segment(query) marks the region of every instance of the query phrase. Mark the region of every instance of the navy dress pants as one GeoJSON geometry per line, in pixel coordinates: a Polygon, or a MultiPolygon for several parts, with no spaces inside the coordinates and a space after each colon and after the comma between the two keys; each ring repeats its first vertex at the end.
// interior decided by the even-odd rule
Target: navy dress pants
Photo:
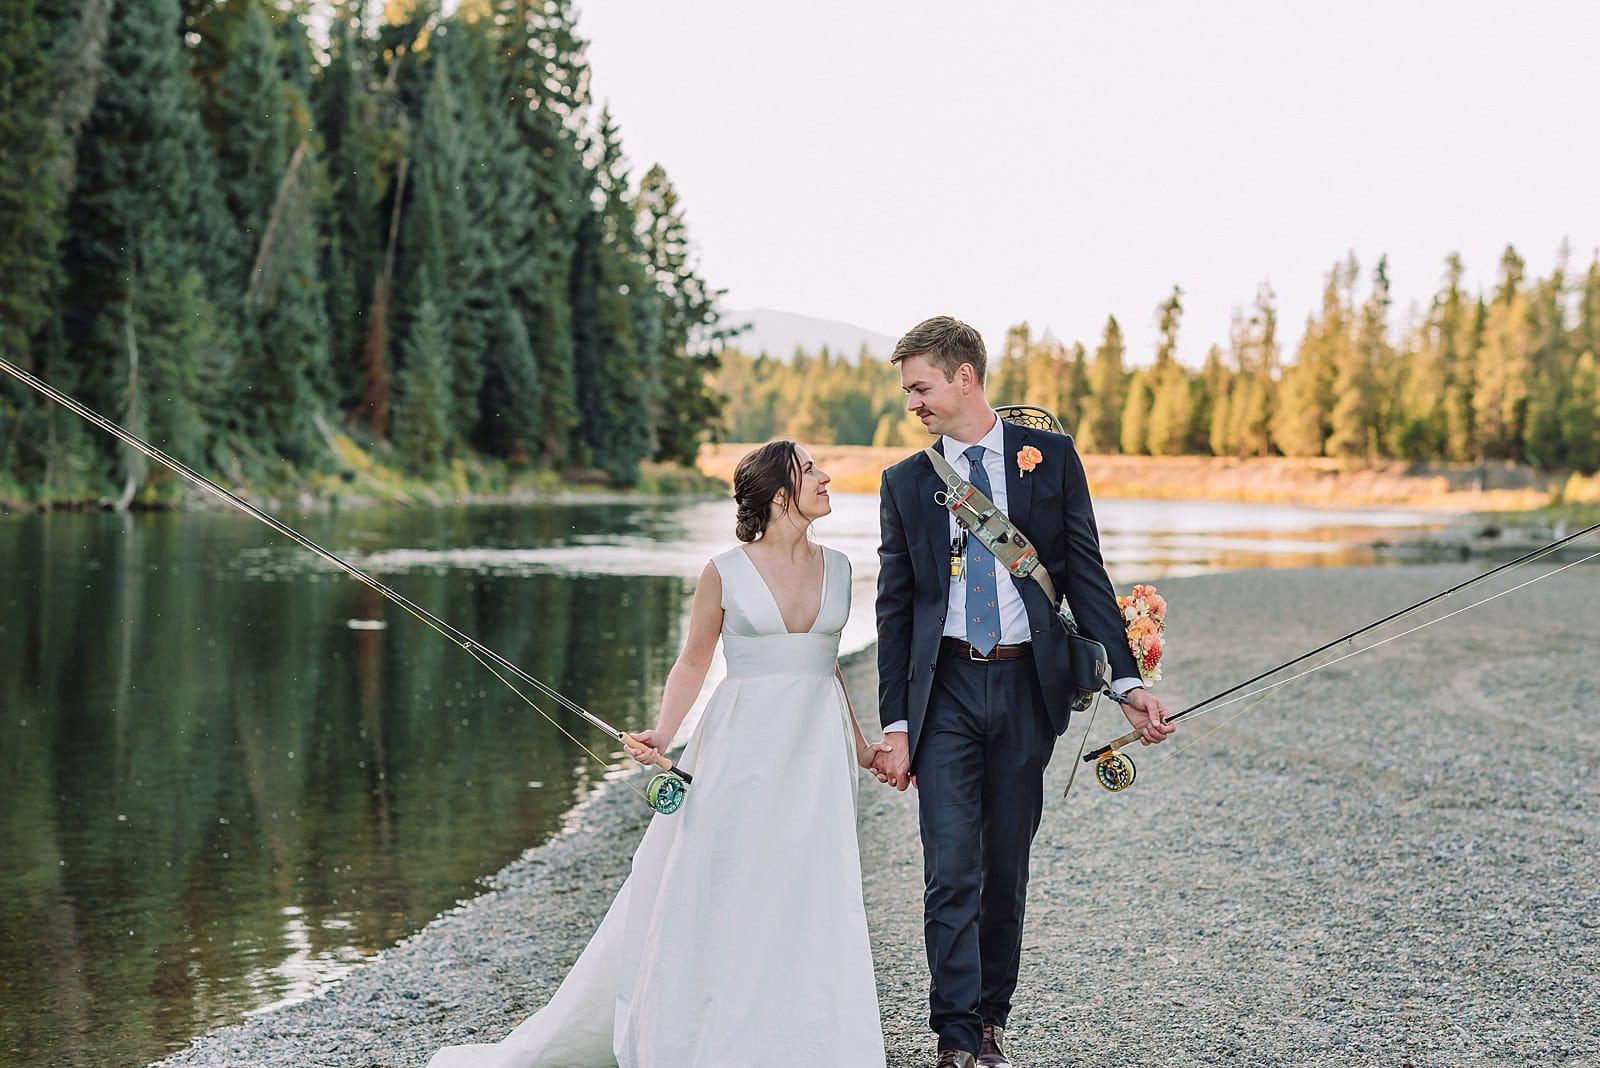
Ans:
{"type": "Polygon", "coordinates": [[[1031,658],[979,663],[941,651],[914,759],[925,864],[925,936],[931,977],[930,1026],[939,1036],[939,1048],[978,1051],[983,1023],[1005,1027],[1017,981],[1031,842],[1039,826],[1043,803],[1043,774],[1055,742],[1031,658]]]}

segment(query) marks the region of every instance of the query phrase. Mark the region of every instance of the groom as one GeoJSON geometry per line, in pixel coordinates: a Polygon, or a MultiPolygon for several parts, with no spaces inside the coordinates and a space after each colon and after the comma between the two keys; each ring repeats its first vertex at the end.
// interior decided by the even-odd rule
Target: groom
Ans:
{"type": "MultiPolygon", "coordinates": [[[[931,976],[930,1026],[938,1035],[940,1068],[1009,1068],[1001,1043],[1018,974],[1030,844],[1042,818],[1044,769],[1070,714],[1071,679],[1064,628],[1037,582],[1013,579],[975,537],[966,537],[935,496],[944,484],[920,452],[884,471],[880,492],[880,571],[876,604],[880,709],[886,746],[873,763],[878,777],[900,789],[917,785],[925,870],[925,936],[931,976]]],[[[1148,745],[1173,731],[1162,703],[1142,687],[1103,563],[1084,472],[1070,438],[1000,422],[985,396],[986,353],[981,336],[971,327],[947,316],[925,320],[900,339],[893,353],[911,414],[918,416],[952,466],[988,496],[1031,541],[1084,631],[1105,645],[1126,716],[1148,745]],[[1031,445],[1040,457],[1030,471],[1019,468],[1019,452],[1031,445]]]]}

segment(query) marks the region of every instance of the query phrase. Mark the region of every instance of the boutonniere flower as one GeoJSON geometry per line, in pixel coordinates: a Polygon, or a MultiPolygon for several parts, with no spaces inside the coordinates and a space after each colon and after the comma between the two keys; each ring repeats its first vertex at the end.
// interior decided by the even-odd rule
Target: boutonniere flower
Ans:
{"type": "Polygon", "coordinates": [[[1033,470],[1043,459],[1042,454],[1036,447],[1029,445],[1020,449],[1016,456],[1019,472],[1019,477],[1023,477],[1028,472],[1033,470]]]}
{"type": "Polygon", "coordinates": [[[1164,652],[1164,639],[1166,602],[1151,585],[1136,585],[1130,596],[1117,598],[1117,603],[1127,625],[1127,639],[1143,681],[1148,684],[1161,679],[1160,663],[1164,652]]]}

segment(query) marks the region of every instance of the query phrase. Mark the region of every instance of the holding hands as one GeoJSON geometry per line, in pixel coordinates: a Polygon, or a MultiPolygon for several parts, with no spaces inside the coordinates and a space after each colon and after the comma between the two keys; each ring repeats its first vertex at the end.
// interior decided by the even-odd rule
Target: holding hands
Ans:
{"type": "Polygon", "coordinates": [[[871,761],[871,769],[880,782],[894,786],[896,790],[904,791],[911,783],[909,745],[907,732],[888,732],[878,745],[871,761]]]}
{"type": "Polygon", "coordinates": [[[859,767],[867,769],[873,768],[880,754],[889,748],[885,740],[876,743],[866,744],[863,739],[858,739],[856,757],[859,767]]]}

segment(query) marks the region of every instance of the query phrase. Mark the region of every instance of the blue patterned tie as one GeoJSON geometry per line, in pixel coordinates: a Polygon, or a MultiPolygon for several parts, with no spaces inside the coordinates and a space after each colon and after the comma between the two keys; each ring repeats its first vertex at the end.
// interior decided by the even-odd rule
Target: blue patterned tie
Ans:
{"type": "MultiPolygon", "coordinates": [[[[969,533],[966,541],[967,617],[966,624],[967,642],[984,655],[988,655],[1000,641],[1000,622],[994,557],[977,537],[969,533]]],[[[979,491],[992,500],[990,481],[983,464],[984,446],[974,444],[963,452],[972,467],[968,479],[979,491]]]]}

